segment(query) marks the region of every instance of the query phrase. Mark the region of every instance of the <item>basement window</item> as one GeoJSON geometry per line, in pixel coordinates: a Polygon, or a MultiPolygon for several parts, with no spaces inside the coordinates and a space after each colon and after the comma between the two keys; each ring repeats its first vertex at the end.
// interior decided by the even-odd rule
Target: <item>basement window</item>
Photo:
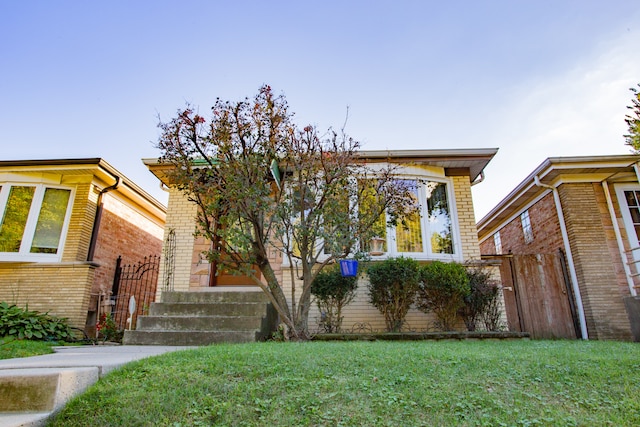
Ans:
{"type": "Polygon", "coordinates": [[[33,184],[25,185],[3,183],[0,187],[0,212],[2,216],[0,220],[0,260],[7,261],[54,261],[60,259],[70,215],[72,199],[72,189],[33,184]]]}

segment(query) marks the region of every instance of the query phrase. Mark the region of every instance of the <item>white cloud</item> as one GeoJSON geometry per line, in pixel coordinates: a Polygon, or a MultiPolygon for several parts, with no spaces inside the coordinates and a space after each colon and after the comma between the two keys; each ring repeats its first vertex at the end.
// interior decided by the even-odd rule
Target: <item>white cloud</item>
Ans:
{"type": "Polygon", "coordinates": [[[501,123],[494,126],[485,139],[501,149],[486,171],[487,177],[483,183],[474,187],[474,202],[477,220],[481,218],[547,157],[610,154],[624,154],[629,152],[622,136],[626,131],[624,116],[631,97],[628,88],[633,87],[640,81],[640,57],[631,53],[637,51],[637,41],[632,31],[626,31],[621,36],[599,44],[590,56],[561,75],[553,76],[540,76],[533,81],[525,83],[512,94],[513,104],[505,107],[501,123]]]}

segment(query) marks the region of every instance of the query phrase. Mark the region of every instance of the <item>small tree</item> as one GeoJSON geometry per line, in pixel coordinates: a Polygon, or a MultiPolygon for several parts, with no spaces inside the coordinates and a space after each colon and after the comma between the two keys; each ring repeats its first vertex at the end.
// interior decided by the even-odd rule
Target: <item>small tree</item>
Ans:
{"type": "MultiPolygon", "coordinates": [[[[626,107],[633,112],[625,117],[625,121],[628,126],[628,134],[624,135],[625,139],[625,144],[630,146],[635,153],[640,153],[640,90],[631,87],[630,90],[633,94],[632,105],[626,107]]],[[[640,84],[638,84],[639,88],[640,84]]]]}
{"type": "Polygon", "coordinates": [[[275,96],[269,86],[263,86],[254,99],[235,102],[216,100],[209,120],[190,108],[179,111],[177,117],[159,125],[161,131],[158,146],[162,154],[160,162],[170,166],[166,172],[170,182],[199,207],[196,232],[212,242],[212,249],[206,253],[209,260],[218,266],[218,272],[247,275],[264,291],[288,328],[289,338],[299,340],[309,339],[308,320],[311,303],[311,282],[324,267],[337,259],[358,253],[358,242],[370,239],[372,226],[384,212],[390,225],[417,207],[405,185],[394,178],[394,167],[371,168],[358,159],[359,143],[342,132],[329,131],[321,136],[313,125],[300,129],[292,123],[292,115],[283,96],[275,96]],[[290,269],[291,292],[288,296],[272,266],[273,254],[280,252],[294,268],[290,269]],[[368,182],[374,189],[373,196],[357,182],[368,182]],[[357,209],[366,196],[368,209],[357,209]]]}
{"type": "Polygon", "coordinates": [[[427,312],[433,311],[437,319],[437,324],[442,330],[447,331],[454,330],[458,310],[464,305],[464,298],[470,293],[469,280],[464,267],[460,264],[455,262],[447,263],[435,261],[421,268],[421,281],[417,296],[417,303],[420,310],[427,312]]]}
{"type": "Polygon", "coordinates": [[[343,318],[342,313],[343,307],[350,303],[355,296],[357,287],[357,277],[343,277],[338,268],[330,268],[318,273],[311,285],[311,293],[315,298],[318,308],[321,313],[321,325],[325,332],[331,333],[336,332],[340,332],[343,318]]]}
{"type": "Polygon", "coordinates": [[[400,332],[404,323],[407,312],[415,300],[419,277],[419,265],[414,259],[399,257],[389,259],[379,262],[372,263],[367,269],[369,280],[369,290],[370,302],[383,314],[388,332],[400,332]]]}
{"type": "Polygon", "coordinates": [[[497,301],[499,289],[497,284],[491,281],[491,274],[485,267],[466,267],[466,273],[469,279],[470,293],[464,299],[464,305],[459,309],[458,313],[464,321],[468,331],[475,331],[480,320],[484,320],[486,314],[495,306],[494,301],[497,301]]]}

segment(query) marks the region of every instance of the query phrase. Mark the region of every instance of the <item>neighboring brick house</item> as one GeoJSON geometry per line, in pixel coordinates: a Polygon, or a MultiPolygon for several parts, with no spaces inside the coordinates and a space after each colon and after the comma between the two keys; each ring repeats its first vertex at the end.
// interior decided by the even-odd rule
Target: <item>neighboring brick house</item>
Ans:
{"type": "MultiPolygon", "coordinates": [[[[482,256],[502,255],[505,259],[536,255],[541,266],[544,255],[560,254],[567,287],[561,291],[573,308],[576,336],[591,339],[640,339],[637,334],[638,322],[636,293],[639,285],[636,264],[640,259],[639,241],[640,229],[640,189],[638,167],[639,155],[612,155],[604,156],[548,158],[539,166],[503,200],[477,223],[482,256]]],[[[559,321],[552,309],[553,302],[545,300],[542,293],[533,301],[523,301],[524,296],[516,297],[519,311],[531,310],[530,316],[549,319],[550,324],[559,321]]],[[[503,270],[503,283],[511,283],[514,271],[503,270]]],[[[544,288],[545,274],[551,274],[540,267],[543,280],[539,283],[544,288]]],[[[517,286],[531,286],[525,276],[517,286]]]]}
{"type": "Polygon", "coordinates": [[[70,325],[92,332],[96,323],[97,296],[102,292],[108,294],[113,284],[116,261],[119,255],[126,263],[135,263],[149,255],[160,255],[166,210],[164,206],[101,158],[78,159],[0,161],[0,300],[70,319],[70,325]]]}
{"type": "MultiPolygon", "coordinates": [[[[400,166],[403,179],[414,179],[418,184],[418,197],[424,210],[419,231],[422,243],[406,252],[397,247],[393,229],[389,229],[386,239],[386,253],[373,259],[384,259],[389,256],[408,256],[423,262],[434,260],[465,262],[471,260],[481,261],[470,185],[482,174],[483,170],[496,153],[498,149],[452,149],[442,150],[364,151],[359,153],[359,157],[369,163],[389,161],[400,166]],[[442,223],[450,224],[449,233],[452,243],[450,249],[434,248],[433,235],[442,231],[435,228],[438,221],[430,221],[426,200],[437,192],[446,202],[443,211],[447,217],[442,223]]],[[[144,159],[144,163],[170,189],[165,234],[165,241],[170,241],[175,250],[169,272],[165,263],[160,267],[161,280],[170,280],[175,291],[200,291],[210,286],[233,285],[243,284],[235,277],[217,277],[218,283],[213,282],[209,263],[203,260],[202,253],[211,245],[194,235],[197,206],[191,202],[176,188],[172,188],[166,175],[167,165],[158,163],[158,159],[144,159]],[[173,239],[167,239],[170,233],[174,235],[173,239]]],[[[343,329],[348,330],[363,324],[375,330],[384,331],[384,318],[368,301],[364,279],[360,279],[358,294],[354,301],[345,308],[343,329]]],[[[291,294],[291,278],[290,269],[280,252],[273,250],[272,263],[287,295],[291,294]]],[[[432,318],[416,310],[411,310],[407,318],[407,329],[424,330],[430,327],[432,318]]],[[[310,328],[317,327],[320,316],[314,304],[309,319],[310,328]]],[[[157,300],[161,299],[164,286],[158,286],[157,300]]]]}

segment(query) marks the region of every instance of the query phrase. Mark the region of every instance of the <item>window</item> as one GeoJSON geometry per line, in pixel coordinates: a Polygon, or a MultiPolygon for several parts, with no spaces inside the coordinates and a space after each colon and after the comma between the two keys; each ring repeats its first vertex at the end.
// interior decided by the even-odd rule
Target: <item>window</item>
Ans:
{"type": "MultiPolygon", "coordinates": [[[[413,179],[402,180],[412,193],[415,201],[421,208],[419,213],[405,219],[395,227],[385,227],[384,231],[377,234],[384,239],[383,253],[372,253],[372,255],[379,255],[396,256],[404,254],[416,258],[440,258],[456,254],[454,240],[453,219],[451,213],[449,187],[446,182],[428,181],[413,179]]],[[[381,224],[387,224],[381,220],[381,224]]]]}
{"type": "Polygon", "coordinates": [[[624,223],[624,229],[626,233],[628,242],[628,246],[635,261],[640,261],[640,187],[636,184],[616,184],[615,187],[616,194],[624,223]]]}
{"type": "Polygon", "coordinates": [[[625,199],[627,206],[629,212],[630,220],[632,227],[635,232],[633,237],[632,244],[633,247],[637,247],[640,240],[640,191],[624,191],[625,199]]]}
{"type": "Polygon", "coordinates": [[[71,189],[50,187],[39,184],[33,185],[3,184],[0,188],[0,212],[2,216],[0,220],[0,260],[44,260],[59,259],[64,238],[64,232],[67,224],[70,211],[71,189]]]}
{"type": "Polygon", "coordinates": [[[524,212],[523,212],[520,217],[524,236],[524,239],[527,244],[532,242],[534,239],[532,228],[529,215],[528,210],[524,212]]]}
{"type": "Polygon", "coordinates": [[[494,243],[496,254],[502,254],[502,249],[500,232],[499,231],[494,234],[494,243]]]}

